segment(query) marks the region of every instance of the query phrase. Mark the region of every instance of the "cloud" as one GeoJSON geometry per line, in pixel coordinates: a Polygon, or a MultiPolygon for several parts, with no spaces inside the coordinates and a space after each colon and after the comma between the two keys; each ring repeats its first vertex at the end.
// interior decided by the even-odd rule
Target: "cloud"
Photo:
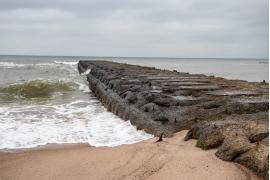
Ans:
{"type": "Polygon", "coordinates": [[[236,1],[232,0],[223,1],[217,0],[191,0],[187,1],[173,0],[164,1],[160,0],[117,0],[113,1],[97,0],[49,0],[45,1],[37,0],[11,0],[0,2],[0,54],[36,54],[59,55],[126,56],[155,56],[178,57],[248,57],[268,58],[268,35],[269,37],[268,0],[240,0],[236,1]]]}
{"type": "Polygon", "coordinates": [[[42,21],[46,20],[46,21],[58,19],[64,19],[71,18],[73,17],[72,13],[61,11],[60,11],[56,9],[31,9],[19,8],[21,9],[16,9],[8,11],[4,11],[0,12],[0,18],[7,21],[42,21]]]}

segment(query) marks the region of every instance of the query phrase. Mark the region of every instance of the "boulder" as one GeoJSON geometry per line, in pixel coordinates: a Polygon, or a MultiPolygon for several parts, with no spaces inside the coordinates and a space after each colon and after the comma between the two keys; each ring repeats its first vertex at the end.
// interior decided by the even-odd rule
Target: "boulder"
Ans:
{"type": "Polygon", "coordinates": [[[258,175],[262,176],[266,179],[268,179],[269,173],[269,155],[268,146],[265,145],[261,143],[258,143],[254,146],[248,151],[238,156],[234,161],[243,165],[255,171],[258,175]]]}
{"type": "Polygon", "coordinates": [[[240,155],[246,152],[252,148],[253,146],[245,136],[235,136],[233,137],[229,137],[225,138],[221,146],[220,146],[215,154],[218,157],[223,160],[228,161],[232,161],[240,155]]]}

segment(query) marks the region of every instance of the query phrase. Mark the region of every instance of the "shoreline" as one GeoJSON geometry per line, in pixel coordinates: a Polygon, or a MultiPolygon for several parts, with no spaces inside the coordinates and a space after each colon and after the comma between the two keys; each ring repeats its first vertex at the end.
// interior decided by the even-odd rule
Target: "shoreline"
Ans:
{"type": "Polygon", "coordinates": [[[220,160],[214,154],[216,149],[209,150],[205,151],[195,146],[197,140],[183,141],[187,131],[182,131],[169,138],[165,138],[162,142],[156,143],[157,138],[153,138],[133,144],[122,145],[114,147],[94,147],[84,144],[55,145],[44,146],[40,148],[31,148],[27,150],[12,152],[0,152],[0,176],[7,180],[10,179],[173,179],[235,179],[249,179],[258,180],[263,178],[256,176],[255,173],[241,165],[220,160]]]}

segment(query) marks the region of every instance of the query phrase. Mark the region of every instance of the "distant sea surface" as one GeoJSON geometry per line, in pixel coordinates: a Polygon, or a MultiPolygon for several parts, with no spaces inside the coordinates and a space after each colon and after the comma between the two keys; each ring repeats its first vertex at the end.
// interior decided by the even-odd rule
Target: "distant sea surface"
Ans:
{"type": "Polygon", "coordinates": [[[93,146],[114,146],[133,143],[153,137],[153,136],[142,131],[137,131],[135,127],[131,125],[129,121],[124,121],[106,110],[89,89],[85,75],[80,76],[77,71],[77,62],[80,60],[105,60],[154,67],[162,69],[176,70],[180,72],[186,72],[200,74],[213,75],[230,79],[240,79],[250,81],[268,81],[269,61],[265,59],[188,59],[166,58],[128,58],[100,57],[34,56],[0,56],[0,150],[33,147],[50,143],[88,143],[93,146]]]}

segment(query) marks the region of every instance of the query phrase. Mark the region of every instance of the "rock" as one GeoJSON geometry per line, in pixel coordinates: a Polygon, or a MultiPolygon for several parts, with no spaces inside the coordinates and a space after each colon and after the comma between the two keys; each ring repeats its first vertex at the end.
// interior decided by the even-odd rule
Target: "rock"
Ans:
{"type": "Polygon", "coordinates": [[[224,139],[223,135],[220,131],[219,129],[216,129],[212,127],[213,128],[206,128],[200,135],[197,142],[196,146],[206,150],[209,149],[218,147],[222,143],[224,139]]]}
{"type": "Polygon", "coordinates": [[[261,144],[265,144],[268,148],[269,144],[269,137],[265,138],[261,141],[261,144]]]}
{"type": "Polygon", "coordinates": [[[137,100],[137,96],[133,93],[129,91],[126,93],[126,95],[125,100],[130,104],[134,104],[137,100]]]}
{"type": "Polygon", "coordinates": [[[222,104],[218,102],[215,101],[213,102],[214,101],[206,103],[203,105],[204,110],[205,109],[214,109],[219,108],[222,104]]]}
{"type": "Polygon", "coordinates": [[[134,85],[130,87],[129,90],[133,92],[138,92],[140,90],[141,86],[139,85],[134,85]]]}
{"type": "Polygon", "coordinates": [[[155,120],[155,121],[159,121],[166,122],[170,120],[166,117],[161,115],[162,116],[157,117],[155,120]]]}
{"type": "Polygon", "coordinates": [[[190,139],[198,139],[196,146],[206,150],[209,149],[218,147],[223,142],[224,138],[222,133],[220,129],[218,129],[215,125],[211,125],[205,122],[201,123],[198,123],[191,128],[191,130],[189,130],[184,139],[186,141],[190,139]]]}
{"type": "Polygon", "coordinates": [[[269,136],[269,132],[258,132],[253,134],[249,137],[249,141],[252,143],[254,143],[260,141],[269,136]]]}
{"type": "Polygon", "coordinates": [[[198,124],[193,125],[191,129],[189,130],[184,139],[186,141],[190,139],[198,139],[198,138],[205,128],[206,127],[205,124],[201,123],[196,123],[198,124]]]}
{"type": "Polygon", "coordinates": [[[144,112],[150,112],[155,110],[154,106],[155,108],[155,103],[147,103],[149,104],[145,104],[142,108],[144,112]]]}
{"type": "Polygon", "coordinates": [[[164,133],[162,132],[159,137],[159,139],[155,142],[159,142],[163,141],[163,137],[164,133]]]}
{"type": "Polygon", "coordinates": [[[154,103],[160,106],[170,107],[171,103],[171,100],[170,99],[162,98],[158,98],[154,100],[154,103]]]}
{"type": "Polygon", "coordinates": [[[200,101],[196,100],[177,100],[179,101],[175,101],[174,105],[179,106],[191,106],[196,104],[200,101]]]}
{"type": "Polygon", "coordinates": [[[112,89],[118,86],[119,85],[121,81],[118,79],[114,79],[116,80],[111,80],[109,83],[108,87],[111,89],[112,89]]]}
{"type": "Polygon", "coordinates": [[[142,95],[144,99],[148,102],[153,102],[158,96],[158,94],[156,93],[145,93],[145,91],[142,95]]]}
{"type": "Polygon", "coordinates": [[[192,91],[190,90],[180,90],[176,91],[172,94],[175,96],[188,96],[192,95],[192,91]]]}
{"type": "Polygon", "coordinates": [[[178,89],[170,87],[163,87],[162,90],[163,92],[168,93],[172,93],[178,90],[178,89]]]}
{"type": "Polygon", "coordinates": [[[217,157],[218,157],[223,160],[227,161],[231,161],[238,157],[240,155],[246,152],[252,148],[253,147],[252,145],[246,137],[240,136],[236,136],[232,138],[225,138],[221,146],[219,147],[217,152],[215,153],[217,157]],[[230,139],[234,139],[233,141],[230,139]]]}
{"type": "Polygon", "coordinates": [[[188,141],[190,139],[194,139],[193,131],[189,130],[185,136],[184,139],[184,141],[188,141]]]}
{"type": "Polygon", "coordinates": [[[253,146],[253,148],[237,157],[234,161],[239,163],[255,171],[258,175],[262,176],[266,179],[268,179],[269,173],[269,155],[268,146],[267,146],[260,143],[253,146]]]}

